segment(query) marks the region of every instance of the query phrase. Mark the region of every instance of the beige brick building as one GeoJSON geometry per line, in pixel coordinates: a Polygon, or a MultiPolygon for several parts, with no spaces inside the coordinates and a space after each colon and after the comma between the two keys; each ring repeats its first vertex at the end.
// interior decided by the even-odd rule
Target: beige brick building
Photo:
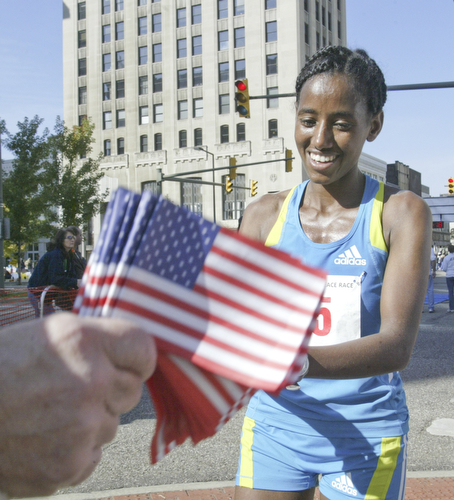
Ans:
{"type": "MultiPolygon", "coordinates": [[[[210,171],[190,175],[205,182],[224,183],[228,170],[209,170],[229,165],[229,157],[236,158],[238,167],[235,185],[248,188],[252,179],[258,180],[258,195],[282,190],[300,182],[304,177],[300,160],[293,161],[293,171],[286,174],[284,161],[245,167],[241,164],[283,159],[288,148],[297,156],[293,138],[294,120],[293,97],[250,100],[251,119],[241,118],[236,111],[234,81],[248,77],[250,96],[293,93],[296,76],[308,57],[323,45],[346,45],[346,0],[65,0],[63,19],[64,95],[64,119],[67,126],[76,125],[87,115],[95,124],[96,152],[103,151],[104,184],[112,189],[122,185],[138,192],[144,189],[156,190],[160,170],[164,176],[206,169],[210,171]]],[[[238,188],[227,195],[221,186],[163,180],[162,192],[166,197],[224,225],[235,227],[245,207],[251,201],[250,190],[238,188]]],[[[98,222],[94,228],[95,237],[99,229],[98,222]]]]}

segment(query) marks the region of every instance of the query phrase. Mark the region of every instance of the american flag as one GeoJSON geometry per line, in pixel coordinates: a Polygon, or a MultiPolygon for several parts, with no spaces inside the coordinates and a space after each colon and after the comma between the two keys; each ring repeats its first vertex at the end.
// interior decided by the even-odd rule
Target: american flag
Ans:
{"type": "Polygon", "coordinates": [[[297,259],[210,222],[162,198],[158,199],[149,193],[137,196],[120,188],[116,193],[105,218],[100,240],[90,260],[75,307],[79,314],[120,317],[133,320],[154,335],[159,350],[158,369],[148,383],[158,415],[157,429],[152,443],[152,462],[156,461],[190,436],[195,443],[216,432],[248,399],[256,388],[276,393],[294,381],[305,360],[309,338],[317,315],[325,284],[325,273],[304,265],[297,259]]]}

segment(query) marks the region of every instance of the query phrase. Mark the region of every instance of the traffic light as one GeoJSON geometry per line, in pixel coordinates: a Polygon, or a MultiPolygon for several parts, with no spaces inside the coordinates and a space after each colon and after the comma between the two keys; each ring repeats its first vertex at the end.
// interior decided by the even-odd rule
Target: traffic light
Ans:
{"type": "Polygon", "coordinates": [[[438,229],[442,229],[443,227],[443,222],[441,221],[433,221],[433,229],[437,228],[438,229]]]}
{"type": "Polygon", "coordinates": [[[233,182],[230,178],[229,176],[226,176],[225,188],[227,193],[230,193],[232,191],[233,187],[233,182]]]}
{"type": "Polygon", "coordinates": [[[257,187],[258,181],[254,180],[251,180],[251,196],[255,196],[257,193],[257,187]]]}
{"type": "Polygon", "coordinates": [[[291,172],[293,168],[292,165],[292,156],[293,158],[292,150],[288,149],[286,149],[286,155],[285,168],[285,172],[291,172]]]}
{"type": "Polygon", "coordinates": [[[230,179],[235,179],[237,175],[236,168],[237,161],[236,158],[232,157],[229,157],[229,167],[230,165],[229,175],[230,179]]]}
{"type": "Polygon", "coordinates": [[[235,81],[236,92],[235,93],[236,110],[240,116],[246,118],[250,118],[249,100],[248,81],[245,77],[245,79],[235,81]]]}
{"type": "Polygon", "coordinates": [[[454,194],[454,180],[452,177],[448,179],[448,193],[450,194],[454,194]]]}

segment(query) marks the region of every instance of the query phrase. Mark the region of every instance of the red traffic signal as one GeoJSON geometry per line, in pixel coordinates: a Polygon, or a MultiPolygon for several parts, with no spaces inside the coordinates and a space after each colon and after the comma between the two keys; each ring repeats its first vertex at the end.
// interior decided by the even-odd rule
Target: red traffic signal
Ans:
{"type": "Polygon", "coordinates": [[[236,90],[235,94],[236,110],[240,116],[246,118],[250,118],[249,100],[248,83],[247,78],[242,80],[237,80],[235,83],[236,90]]]}
{"type": "Polygon", "coordinates": [[[442,229],[443,227],[443,222],[441,221],[434,221],[433,224],[433,228],[442,229]]]}

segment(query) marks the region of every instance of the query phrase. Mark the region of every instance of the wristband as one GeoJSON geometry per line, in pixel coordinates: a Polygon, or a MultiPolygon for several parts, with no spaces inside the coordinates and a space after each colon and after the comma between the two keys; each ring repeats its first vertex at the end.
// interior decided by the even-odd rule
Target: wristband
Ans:
{"type": "MultiPolygon", "coordinates": [[[[299,381],[306,376],[309,370],[309,360],[308,355],[302,368],[300,373],[299,373],[297,381],[299,381]]],[[[296,383],[285,387],[288,390],[299,390],[300,386],[296,383]]]]}

